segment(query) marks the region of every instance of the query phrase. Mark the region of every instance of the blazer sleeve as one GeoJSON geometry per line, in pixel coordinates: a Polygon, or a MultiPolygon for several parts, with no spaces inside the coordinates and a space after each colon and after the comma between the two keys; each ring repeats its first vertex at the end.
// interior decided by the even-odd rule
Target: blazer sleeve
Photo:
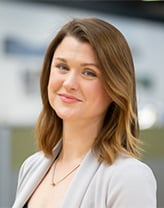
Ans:
{"type": "Polygon", "coordinates": [[[111,188],[108,189],[108,198],[107,207],[110,208],[156,208],[157,206],[156,197],[156,193],[157,189],[156,180],[151,169],[145,164],[139,161],[135,162],[130,160],[129,162],[116,168],[113,172],[112,181],[111,179],[110,186],[111,188]]]}

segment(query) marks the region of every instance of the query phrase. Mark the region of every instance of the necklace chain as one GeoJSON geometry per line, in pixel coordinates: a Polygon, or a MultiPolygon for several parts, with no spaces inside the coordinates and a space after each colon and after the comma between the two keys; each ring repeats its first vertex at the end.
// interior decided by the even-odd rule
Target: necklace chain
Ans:
{"type": "Polygon", "coordinates": [[[54,178],[56,170],[57,160],[56,161],[54,165],[54,170],[52,176],[52,180],[51,185],[54,186],[55,186],[61,182],[65,179],[72,173],[80,166],[80,164],[76,165],[73,169],[70,170],[72,171],[70,171],[63,177],[57,181],[55,183],[54,178]]]}

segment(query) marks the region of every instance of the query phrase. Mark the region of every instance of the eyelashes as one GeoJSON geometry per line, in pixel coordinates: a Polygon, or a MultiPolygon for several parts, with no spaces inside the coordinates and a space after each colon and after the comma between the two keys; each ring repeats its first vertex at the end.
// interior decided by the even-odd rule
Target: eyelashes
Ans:
{"type": "Polygon", "coordinates": [[[86,76],[93,77],[97,77],[96,73],[94,71],[90,70],[86,69],[88,70],[86,70],[82,73],[86,76]]]}
{"type": "Polygon", "coordinates": [[[58,70],[63,71],[69,71],[69,69],[66,65],[62,64],[57,64],[56,67],[58,70]]]}
{"type": "MultiPolygon", "coordinates": [[[[97,74],[95,70],[86,68],[82,68],[81,70],[81,74],[86,77],[91,78],[97,77],[97,74]]],[[[60,71],[60,72],[65,74],[66,73],[70,71],[71,69],[65,64],[57,64],[56,63],[55,68],[58,68],[56,69],[60,71]]]]}

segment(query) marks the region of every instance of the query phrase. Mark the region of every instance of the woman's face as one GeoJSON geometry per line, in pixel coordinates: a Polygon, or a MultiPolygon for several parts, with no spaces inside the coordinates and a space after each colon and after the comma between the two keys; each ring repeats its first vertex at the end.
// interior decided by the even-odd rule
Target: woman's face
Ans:
{"type": "Polygon", "coordinates": [[[83,43],[79,41],[75,38],[70,36],[66,36],[57,48],[54,53],[53,59],[52,61],[50,74],[48,88],[48,95],[50,104],[60,118],[64,120],[85,121],[94,121],[96,118],[102,121],[105,115],[107,109],[111,102],[111,98],[107,94],[103,86],[101,78],[101,72],[98,67],[93,49],[91,47],[88,43],[83,43]]]}

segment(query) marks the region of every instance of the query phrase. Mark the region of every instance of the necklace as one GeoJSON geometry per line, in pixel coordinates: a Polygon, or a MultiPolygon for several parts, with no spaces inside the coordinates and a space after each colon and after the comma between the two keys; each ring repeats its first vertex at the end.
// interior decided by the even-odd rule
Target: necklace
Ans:
{"type": "Polygon", "coordinates": [[[72,173],[81,165],[79,164],[77,165],[72,169],[63,177],[57,181],[55,183],[54,178],[56,169],[57,161],[57,159],[54,165],[54,171],[53,171],[51,184],[53,187],[60,183],[61,182],[65,179],[72,173]]]}

